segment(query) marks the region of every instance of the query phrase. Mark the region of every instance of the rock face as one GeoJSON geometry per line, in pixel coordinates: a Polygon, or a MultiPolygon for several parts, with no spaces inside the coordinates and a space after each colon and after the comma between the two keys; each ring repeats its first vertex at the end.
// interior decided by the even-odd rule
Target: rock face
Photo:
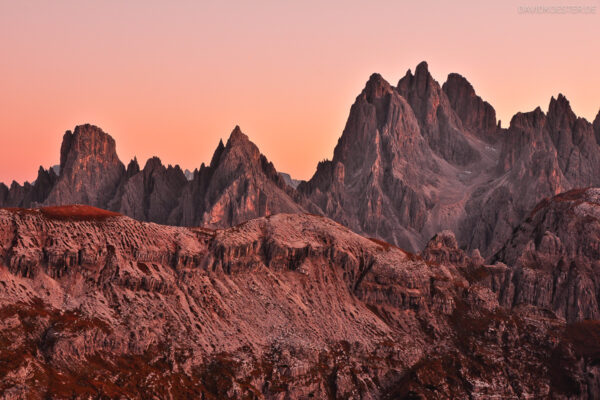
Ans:
{"type": "Polygon", "coordinates": [[[595,136],[598,144],[600,145],[600,110],[594,121],[593,125],[595,133],[595,136]]]}
{"type": "Polygon", "coordinates": [[[77,126],[73,132],[67,131],[64,136],[61,148],[60,167],[61,172],[57,182],[50,192],[44,203],[48,204],[84,204],[106,208],[113,196],[126,170],[116,154],[116,147],[114,139],[97,127],[87,124],[88,125],[77,126]]]}
{"type": "Polygon", "coordinates": [[[307,203],[303,204],[295,189],[286,184],[274,167],[237,126],[232,132],[225,146],[220,142],[209,166],[202,165],[198,172],[182,192],[180,204],[170,220],[172,224],[191,226],[228,227],[258,217],[283,212],[303,212],[308,209],[318,212],[317,208],[307,203]]]}
{"type": "Polygon", "coordinates": [[[473,248],[486,249],[487,257],[499,250],[518,224],[536,204],[545,198],[575,188],[600,185],[600,176],[595,172],[600,164],[600,148],[594,139],[593,127],[589,122],[574,115],[565,97],[561,95],[551,100],[547,116],[539,108],[529,113],[520,113],[514,116],[503,140],[497,167],[498,178],[483,185],[472,197],[467,205],[470,217],[460,230],[462,242],[473,248]]]}
{"type": "Polygon", "coordinates": [[[600,284],[598,280],[600,273],[600,188],[573,190],[542,201],[516,230],[510,240],[495,257],[512,267],[503,279],[504,285],[501,291],[501,303],[510,306],[524,303],[533,304],[552,311],[569,322],[580,321],[586,319],[600,319],[600,309],[597,302],[600,297],[600,284]]]}
{"type": "Polygon", "coordinates": [[[136,173],[137,161],[128,168],[129,173],[132,173],[131,177],[124,183],[122,191],[118,197],[118,205],[111,207],[124,214],[143,221],[151,221],[164,224],[168,223],[171,213],[179,203],[181,193],[188,181],[179,166],[163,166],[159,158],[155,157],[148,160],[143,170],[136,173]]]}
{"type": "Polygon", "coordinates": [[[487,102],[483,101],[481,97],[477,96],[473,87],[463,76],[455,73],[450,73],[442,88],[448,99],[452,108],[460,118],[463,128],[467,129],[472,133],[491,143],[495,143],[499,138],[499,128],[496,122],[496,116],[494,108],[487,102]]]}
{"type": "Polygon", "coordinates": [[[333,159],[319,164],[316,173],[310,181],[299,185],[298,189],[321,208],[326,215],[358,232],[381,238],[413,251],[420,251],[431,236],[443,229],[459,230],[462,222],[467,217],[465,207],[471,195],[478,187],[492,177],[498,157],[493,148],[477,136],[466,131],[445,93],[429,74],[426,63],[418,65],[414,75],[409,71],[395,89],[379,75],[373,75],[351,109],[347,125],[335,149],[333,159]]]}
{"type": "Polygon", "coordinates": [[[598,389],[597,344],[589,346],[600,333],[599,324],[583,322],[568,325],[537,307],[522,305],[519,309],[501,308],[495,293],[482,283],[481,258],[462,256],[451,233],[440,234],[426,247],[425,260],[380,241],[367,239],[326,218],[300,214],[259,218],[226,230],[173,227],[138,222],[118,214],[83,206],[0,210],[0,341],[0,390],[3,398],[145,397],[184,398],[327,398],[503,397],[527,397],[592,398],[598,389]]]}
{"type": "Polygon", "coordinates": [[[433,157],[425,139],[420,134],[418,122],[412,109],[405,99],[379,75],[375,74],[369,80],[365,88],[352,107],[346,127],[335,149],[333,159],[319,164],[315,176],[308,182],[300,184],[298,188],[323,210],[326,215],[358,232],[365,232],[377,237],[383,237],[408,249],[420,248],[422,243],[417,233],[425,226],[428,210],[433,206],[431,197],[424,194],[418,187],[436,185],[437,178],[430,172],[440,169],[437,159],[433,157]]]}
{"type": "MultiPolygon", "coordinates": [[[[420,124],[421,133],[428,143],[430,148],[448,162],[460,165],[467,165],[479,159],[480,155],[465,136],[460,119],[454,110],[446,94],[428,71],[428,66],[425,61],[417,66],[414,76],[409,69],[406,74],[398,83],[397,89],[401,96],[406,99],[413,109],[420,124]]],[[[468,111],[461,109],[464,113],[468,111]]]]}
{"type": "Polygon", "coordinates": [[[29,207],[41,204],[52,205],[85,204],[119,212],[139,220],[176,225],[203,225],[215,227],[231,226],[252,218],[283,212],[302,212],[309,211],[320,214],[320,209],[302,196],[279,175],[275,168],[238,127],[234,129],[225,147],[221,141],[209,167],[203,166],[198,170],[184,173],[179,166],[164,166],[158,157],[150,158],[141,171],[137,159],[131,160],[126,169],[118,158],[114,139],[97,127],[90,125],[81,125],[64,135],[61,153],[60,175],[56,175],[54,167],[48,171],[40,167],[38,178],[33,184],[26,183],[22,186],[15,182],[9,188],[0,183],[0,207],[29,207]]]}
{"type": "Polygon", "coordinates": [[[312,179],[297,188],[321,208],[326,215],[364,234],[381,238],[413,251],[421,250],[429,237],[445,228],[454,231],[460,244],[470,249],[480,249],[484,257],[492,257],[511,236],[513,230],[536,204],[544,198],[575,188],[600,185],[600,174],[594,173],[600,165],[600,147],[595,137],[600,125],[600,117],[596,119],[595,126],[574,114],[567,99],[561,95],[551,100],[547,116],[539,108],[529,113],[520,113],[514,116],[508,129],[502,129],[496,123],[495,112],[490,105],[477,96],[472,86],[460,75],[451,73],[442,88],[431,76],[426,63],[420,63],[414,74],[410,70],[395,89],[379,76],[371,79],[351,110],[347,125],[330,161],[320,163],[312,179]],[[397,107],[406,103],[410,107],[397,107]]]}

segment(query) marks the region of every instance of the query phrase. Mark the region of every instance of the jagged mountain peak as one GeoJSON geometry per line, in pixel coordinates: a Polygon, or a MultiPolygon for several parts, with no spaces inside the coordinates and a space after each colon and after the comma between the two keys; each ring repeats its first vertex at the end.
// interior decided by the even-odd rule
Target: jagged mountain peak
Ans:
{"type": "Polygon", "coordinates": [[[455,73],[450,73],[442,88],[449,100],[452,107],[461,120],[464,127],[468,129],[477,136],[489,142],[494,142],[498,140],[498,132],[499,126],[496,120],[496,114],[494,108],[487,102],[477,95],[472,85],[466,78],[459,74],[455,73]]]}
{"type": "Polygon", "coordinates": [[[140,167],[138,162],[137,157],[134,157],[129,163],[126,170],[128,178],[140,172],[140,167]]]}
{"type": "Polygon", "coordinates": [[[430,76],[429,71],[428,64],[426,61],[422,61],[416,66],[415,71],[413,75],[412,69],[409,68],[405,74],[405,78],[413,78],[417,76],[430,76]]]}
{"type": "Polygon", "coordinates": [[[275,168],[241,129],[237,125],[231,133],[225,146],[221,140],[213,155],[210,166],[201,168],[183,192],[181,202],[177,210],[182,225],[201,225],[215,227],[224,227],[234,225],[256,217],[281,212],[320,212],[314,205],[305,209],[303,200],[298,197],[298,193],[284,181],[275,168]]]}
{"type": "Polygon", "coordinates": [[[164,168],[164,166],[161,161],[159,157],[156,156],[152,156],[154,157],[149,158],[146,163],[143,169],[145,171],[152,171],[159,168],[164,168]]]}
{"type": "Polygon", "coordinates": [[[236,125],[232,131],[229,138],[227,142],[228,146],[230,145],[247,143],[250,142],[249,137],[245,134],[244,134],[239,126],[240,125],[236,125]]]}
{"type": "Polygon", "coordinates": [[[225,148],[225,146],[222,140],[219,140],[219,143],[211,159],[210,166],[214,168],[218,163],[223,152],[225,148]]]}
{"type": "Polygon", "coordinates": [[[464,89],[467,94],[471,96],[476,95],[475,90],[471,83],[462,75],[458,73],[448,73],[447,79],[443,86],[458,86],[464,89]]]}
{"type": "Polygon", "coordinates": [[[436,90],[435,84],[439,89],[439,84],[433,78],[429,71],[427,61],[423,61],[417,65],[414,73],[409,69],[403,78],[401,78],[397,85],[398,89],[403,96],[406,97],[407,92],[411,90],[416,90],[421,96],[433,85],[433,90],[436,90]]]}
{"type": "MultiPolygon", "coordinates": [[[[246,164],[252,164],[258,161],[261,154],[258,148],[250,139],[247,135],[243,133],[239,126],[236,126],[231,133],[223,151],[219,158],[220,163],[225,162],[233,158],[236,162],[240,162],[246,164]]],[[[220,145],[219,145],[215,154],[219,151],[220,145]]]]}
{"type": "Polygon", "coordinates": [[[363,93],[365,95],[368,102],[372,102],[374,98],[379,98],[393,91],[393,87],[378,73],[373,73],[370,77],[365,86],[363,93]]]}
{"type": "Polygon", "coordinates": [[[530,129],[539,127],[546,119],[546,114],[542,111],[541,107],[537,106],[533,111],[525,112],[518,112],[512,117],[509,125],[509,129],[530,129]]]}
{"type": "Polygon", "coordinates": [[[99,127],[91,124],[77,125],[73,131],[68,130],[63,137],[63,141],[61,147],[61,158],[60,167],[63,172],[67,169],[72,167],[72,164],[78,159],[91,156],[108,160],[113,160],[118,159],[116,152],[116,144],[113,138],[99,127]]]}
{"type": "Polygon", "coordinates": [[[560,92],[557,97],[552,96],[549,105],[548,112],[548,116],[550,117],[567,116],[572,119],[576,119],[575,114],[572,109],[569,100],[560,92]]]}
{"type": "Polygon", "coordinates": [[[461,120],[452,107],[448,97],[439,84],[430,74],[426,62],[422,62],[417,67],[413,76],[410,72],[398,82],[397,90],[409,103],[418,119],[422,135],[427,141],[431,149],[451,164],[466,165],[479,160],[480,156],[465,136],[461,120]]]}
{"type": "Polygon", "coordinates": [[[431,75],[429,71],[428,64],[426,61],[421,61],[417,66],[415,70],[415,77],[431,77],[431,75]]]}
{"type": "Polygon", "coordinates": [[[60,175],[56,184],[52,189],[44,203],[56,205],[73,204],[85,204],[93,206],[106,208],[118,188],[125,173],[125,168],[117,156],[115,140],[107,133],[97,126],[89,124],[77,125],[73,132],[69,131],[65,133],[61,147],[61,154],[60,175]]]}

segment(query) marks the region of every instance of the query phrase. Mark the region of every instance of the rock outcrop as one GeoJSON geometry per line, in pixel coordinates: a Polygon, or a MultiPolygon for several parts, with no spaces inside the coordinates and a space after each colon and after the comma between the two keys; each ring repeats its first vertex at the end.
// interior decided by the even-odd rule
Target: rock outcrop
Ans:
{"type": "Polygon", "coordinates": [[[122,191],[118,197],[118,204],[110,208],[116,209],[121,213],[142,221],[151,221],[164,224],[168,223],[172,211],[178,206],[182,191],[188,182],[184,173],[179,166],[171,166],[165,167],[158,158],[154,157],[148,160],[143,170],[139,172],[139,165],[136,169],[137,161],[128,168],[128,174],[131,174],[130,178],[124,183],[122,191]]]}
{"type": "MultiPolygon", "coordinates": [[[[445,92],[429,73],[427,62],[422,62],[417,66],[414,74],[409,70],[403,78],[398,82],[397,89],[401,96],[406,99],[411,106],[419,122],[422,136],[426,139],[431,149],[450,163],[461,165],[467,165],[479,159],[480,155],[466,137],[459,117],[453,109],[445,92]]],[[[463,113],[470,112],[462,108],[463,113]]]]}
{"type": "Polygon", "coordinates": [[[220,142],[208,167],[203,164],[190,183],[184,188],[178,208],[170,219],[170,223],[189,226],[226,227],[235,225],[250,219],[275,213],[287,212],[289,213],[310,211],[319,212],[317,208],[302,200],[295,189],[286,184],[275,168],[241,130],[236,126],[225,145],[220,142]]]}
{"type": "Polygon", "coordinates": [[[550,310],[560,317],[572,322],[588,319],[600,319],[600,309],[598,302],[600,295],[600,206],[600,188],[573,190],[542,201],[519,227],[495,258],[513,267],[502,278],[501,303],[510,306],[526,303],[550,310]]]}
{"type": "Polygon", "coordinates": [[[0,183],[0,207],[32,207],[40,204],[51,205],[82,204],[100,207],[121,213],[139,220],[176,225],[204,225],[214,227],[231,226],[252,218],[283,212],[312,212],[320,215],[321,210],[297,192],[293,184],[287,184],[275,168],[238,127],[234,129],[225,147],[221,141],[215,152],[211,164],[193,172],[184,173],[179,166],[164,166],[157,157],[150,158],[142,170],[136,158],[125,167],[118,158],[114,139],[97,127],[90,125],[81,125],[64,135],[61,153],[60,175],[56,175],[54,167],[47,171],[40,167],[37,180],[23,185],[13,182],[10,188],[0,183]]]}
{"type": "Polygon", "coordinates": [[[297,188],[323,210],[324,214],[366,235],[378,237],[413,251],[419,251],[433,234],[445,229],[455,231],[459,243],[471,250],[478,249],[488,258],[494,255],[510,237],[514,229],[534,206],[544,198],[575,188],[600,185],[600,175],[594,173],[600,165],[600,147],[595,137],[600,125],[600,116],[594,126],[584,119],[576,116],[563,94],[551,100],[547,115],[539,107],[532,112],[515,114],[508,129],[501,129],[496,121],[494,108],[479,97],[466,79],[457,74],[450,74],[443,88],[431,77],[426,63],[420,63],[413,74],[410,70],[395,89],[376,74],[372,77],[352,108],[345,130],[336,147],[332,160],[320,163],[313,178],[297,188]],[[394,104],[409,104],[401,109],[394,104]]]}
{"type": "Polygon", "coordinates": [[[537,307],[503,308],[477,272],[480,260],[462,256],[451,233],[440,234],[429,244],[425,260],[379,240],[367,239],[326,218],[304,214],[280,215],[256,219],[226,230],[173,227],[138,222],[115,213],[83,206],[0,210],[0,392],[3,398],[84,398],[88,397],[241,398],[325,398],[506,397],[593,397],[598,388],[597,344],[590,345],[600,334],[600,325],[586,322],[567,324],[537,307]]]}
{"type": "Polygon", "coordinates": [[[47,170],[40,166],[38,172],[37,178],[32,184],[25,182],[24,186],[13,181],[11,185],[10,189],[5,185],[0,183],[0,206],[9,207],[16,207],[33,206],[42,204],[56,183],[58,178],[53,169],[47,170]]]}
{"type": "Polygon", "coordinates": [[[395,89],[379,75],[373,75],[351,109],[348,122],[334,152],[333,160],[320,163],[312,180],[299,185],[298,190],[319,206],[327,216],[363,234],[378,237],[412,251],[420,251],[431,236],[442,229],[458,231],[463,220],[467,217],[465,207],[472,193],[482,184],[492,177],[498,156],[491,147],[477,136],[463,129],[461,120],[453,109],[445,93],[429,74],[426,63],[418,66],[414,75],[409,71],[395,89]]]}
{"type": "Polygon", "coordinates": [[[458,231],[462,242],[473,248],[485,249],[485,255],[490,256],[499,250],[510,236],[514,228],[525,218],[530,210],[543,199],[574,188],[600,186],[600,176],[595,172],[600,164],[600,148],[594,139],[592,124],[581,118],[576,117],[564,96],[560,95],[557,99],[551,99],[548,115],[544,114],[540,108],[528,113],[519,113],[513,117],[509,129],[504,135],[497,168],[497,177],[483,185],[472,197],[467,205],[469,217],[458,231]]]}
{"type": "Polygon", "coordinates": [[[462,76],[452,72],[448,77],[442,88],[448,99],[452,108],[461,120],[463,128],[491,143],[496,143],[499,139],[500,130],[496,120],[496,114],[494,108],[487,102],[482,100],[476,93],[472,85],[462,76]]]}
{"type": "Polygon", "coordinates": [[[367,83],[365,88],[353,104],[344,132],[335,149],[333,160],[320,163],[314,176],[310,181],[301,183],[298,188],[323,210],[326,215],[356,231],[387,239],[406,248],[413,249],[420,248],[424,243],[416,232],[422,230],[426,222],[428,210],[433,206],[431,196],[425,195],[419,188],[423,186],[435,186],[437,178],[431,172],[440,168],[435,158],[430,157],[431,152],[425,139],[421,136],[418,122],[412,109],[402,96],[378,74],[373,74],[367,83]]]}
{"type": "Polygon", "coordinates": [[[43,203],[49,205],[72,204],[84,204],[106,208],[117,190],[125,172],[125,168],[119,159],[116,152],[116,145],[114,139],[96,126],[87,124],[85,125],[77,126],[73,132],[67,131],[64,136],[61,148],[60,165],[60,177],[43,203]]]}

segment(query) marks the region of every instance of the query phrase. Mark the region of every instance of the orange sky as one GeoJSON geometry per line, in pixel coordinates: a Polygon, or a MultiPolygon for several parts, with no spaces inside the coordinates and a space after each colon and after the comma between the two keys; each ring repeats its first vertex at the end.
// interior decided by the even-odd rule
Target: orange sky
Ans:
{"type": "Polygon", "coordinates": [[[561,92],[567,96],[577,114],[593,120],[600,106],[600,0],[571,1],[543,0],[498,1],[482,0],[460,2],[438,1],[280,1],[81,1],[0,1],[0,182],[34,180],[39,165],[57,165],[63,132],[87,121],[100,126],[117,140],[117,151],[124,164],[136,154],[141,163],[151,156],[192,169],[209,160],[220,138],[226,139],[237,123],[280,170],[299,178],[310,178],[319,160],[330,157],[345,123],[351,105],[372,72],[379,72],[392,84],[423,60],[427,60],[433,75],[441,84],[450,71],[464,74],[482,97],[494,105],[505,127],[514,112],[531,110],[540,104],[546,110],[551,96],[561,92]],[[560,14],[523,15],[518,7],[541,4],[595,6],[595,13],[587,15],[560,14]]]}

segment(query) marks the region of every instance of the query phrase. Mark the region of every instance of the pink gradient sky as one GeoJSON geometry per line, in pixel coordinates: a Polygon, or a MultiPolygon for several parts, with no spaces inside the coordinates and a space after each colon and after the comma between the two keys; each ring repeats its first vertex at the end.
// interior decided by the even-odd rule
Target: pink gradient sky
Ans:
{"type": "Polygon", "coordinates": [[[171,1],[0,1],[0,182],[34,180],[39,165],[57,165],[63,132],[85,122],[96,124],[116,138],[118,155],[125,164],[136,154],[142,165],[152,154],[169,163],[192,169],[209,160],[220,138],[226,139],[237,123],[279,169],[299,178],[310,178],[319,160],[330,157],[345,124],[350,107],[371,73],[379,72],[394,86],[407,70],[426,60],[434,77],[442,83],[449,72],[459,72],[471,82],[480,95],[494,106],[505,127],[515,111],[529,111],[539,105],[546,111],[551,96],[564,92],[577,114],[592,121],[600,108],[600,0],[565,2],[551,0],[435,2],[431,1],[171,1]],[[597,11],[590,15],[523,15],[518,12],[519,5],[592,5],[597,11]]]}

